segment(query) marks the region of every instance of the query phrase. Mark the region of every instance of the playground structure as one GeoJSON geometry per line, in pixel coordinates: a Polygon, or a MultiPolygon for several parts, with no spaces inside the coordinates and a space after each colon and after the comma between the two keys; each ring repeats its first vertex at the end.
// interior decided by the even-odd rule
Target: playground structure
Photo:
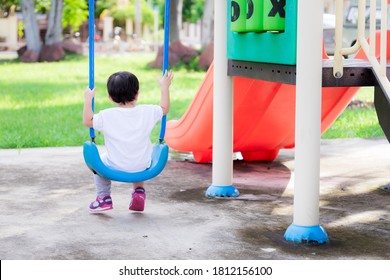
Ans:
{"type": "MultiPolygon", "coordinates": [[[[335,57],[330,61],[322,52],[322,23],[323,1],[300,0],[280,1],[262,1],[247,1],[253,5],[250,9],[267,2],[273,4],[271,9],[276,9],[272,15],[279,14],[281,20],[275,29],[268,29],[263,25],[246,29],[245,14],[242,20],[237,13],[237,5],[241,11],[246,11],[246,1],[215,1],[215,13],[214,64],[189,109],[180,121],[168,122],[166,141],[172,148],[184,151],[193,151],[196,161],[213,161],[212,183],[206,192],[207,196],[237,197],[240,193],[233,184],[232,151],[240,151],[246,160],[273,160],[277,155],[278,149],[295,147],[294,206],[293,222],[286,231],[285,238],[289,241],[320,244],[328,242],[327,232],[319,224],[319,205],[320,135],[341,113],[360,86],[375,86],[375,105],[380,125],[390,140],[390,123],[388,118],[390,85],[386,75],[387,35],[387,1],[382,0],[382,16],[380,36],[380,47],[376,43],[375,16],[376,9],[371,9],[370,34],[370,44],[364,36],[366,0],[359,0],[358,41],[354,47],[347,49],[341,48],[342,28],[342,1],[337,0],[335,57]],[[361,51],[356,58],[368,58],[363,60],[343,60],[343,54],[359,51],[361,46],[361,51]],[[268,121],[262,128],[259,121],[268,121]],[[237,22],[233,25],[229,22],[229,18],[237,22]],[[207,121],[212,116],[214,125],[207,121]],[[259,104],[263,104],[256,111],[254,108],[259,104]],[[241,146],[239,144],[246,141],[252,141],[241,146]],[[204,146],[200,147],[205,138],[207,140],[204,146]],[[203,134],[202,140],[195,137],[203,134]],[[329,119],[324,122],[327,112],[329,119]],[[281,98],[276,94],[285,94],[281,98]],[[379,52],[380,61],[376,60],[379,52]],[[210,142],[211,131],[213,138],[210,142]],[[328,94],[331,101],[327,101],[328,94]],[[290,125],[285,125],[289,121],[290,125]]],[[[369,2],[376,7],[376,0],[369,2]]],[[[267,15],[263,10],[259,15],[267,15]]]]}
{"type": "MultiPolygon", "coordinates": [[[[233,152],[240,152],[245,161],[271,161],[275,159],[281,149],[294,147],[295,107],[295,85],[278,82],[274,82],[252,78],[234,76],[233,80],[234,102],[234,111],[233,152]]],[[[214,66],[211,65],[204,80],[186,113],[180,119],[168,122],[168,130],[167,141],[172,149],[192,152],[195,162],[212,162],[212,115],[214,66]]],[[[345,108],[360,87],[344,86],[342,87],[323,87],[322,94],[321,134],[326,131],[345,108]]],[[[231,71],[235,73],[240,71],[240,63],[235,61],[231,71]]],[[[324,61],[329,62],[327,55],[323,53],[324,61]]],[[[248,75],[255,74],[253,70],[247,70],[248,75]]],[[[289,69],[288,72],[295,71],[295,69],[289,69]]]]}

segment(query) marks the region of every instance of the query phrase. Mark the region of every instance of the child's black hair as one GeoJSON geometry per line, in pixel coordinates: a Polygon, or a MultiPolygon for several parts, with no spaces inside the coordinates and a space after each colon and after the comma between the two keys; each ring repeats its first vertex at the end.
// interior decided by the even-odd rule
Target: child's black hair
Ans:
{"type": "Polygon", "coordinates": [[[121,71],[113,74],[108,78],[107,85],[107,90],[109,95],[114,102],[118,103],[123,104],[134,101],[137,94],[139,90],[139,82],[136,76],[129,72],[125,71],[121,71]]]}

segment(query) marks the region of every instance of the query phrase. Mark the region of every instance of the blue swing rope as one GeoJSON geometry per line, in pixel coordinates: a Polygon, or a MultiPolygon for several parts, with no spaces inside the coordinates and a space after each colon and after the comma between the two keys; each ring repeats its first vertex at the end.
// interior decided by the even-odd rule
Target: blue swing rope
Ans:
{"type": "MultiPolygon", "coordinates": [[[[94,28],[94,0],[89,0],[89,88],[92,90],[94,87],[94,39],[95,35],[94,28]]],[[[90,137],[93,143],[94,141],[95,143],[95,132],[94,128],[90,128],[89,131],[90,137]]],[[[94,113],[94,97],[92,100],[92,110],[94,113]]]]}
{"type": "MultiPolygon", "coordinates": [[[[168,72],[168,66],[169,56],[168,58],[169,52],[169,44],[170,24],[170,0],[166,0],[165,3],[164,24],[164,36],[163,57],[163,70],[162,72],[163,76],[167,70],[168,72]]],[[[163,143],[165,135],[166,127],[166,116],[165,114],[162,118],[161,125],[159,140],[160,143],[163,143]]]]}
{"type": "MultiPolygon", "coordinates": [[[[92,90],[94,87],[94,49],[95,25],[94,10],[94,0],[89,0],[89,88],[92,90]]],[[[163,58],[163,65],[162,74],[164,75],[165,72],[168,71],[169,47],[170,20],[170,0],[165,0],[164,23],[164,35],[163,58]]],[[[162,116],[159,141],[161,143],[165,142],[164,141],[165,134],[166,128],[166,115],[162,116]]],[[[94,142],[96,137],[94,128],[90,128],[89,131],[91,140],[94,142]]],[[[94,113],[94,97],[92,100],[92,110],[94,113]]]]}

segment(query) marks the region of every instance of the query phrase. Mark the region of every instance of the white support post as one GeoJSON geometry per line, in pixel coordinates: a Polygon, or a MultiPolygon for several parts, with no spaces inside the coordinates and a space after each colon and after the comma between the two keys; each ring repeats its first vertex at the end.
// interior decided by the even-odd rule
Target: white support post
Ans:
{"type": "Polygon", "coordinates": [[[322,36],[323,0],[314,1],[310,0],[298,0],[297,47],[297,67],[296,90],[296,117],[295,140],[295,170],[294,193],[294,214],[293,223],[287,230],[285,234],[285,238],[290,241],[305,243],[326,243],[328,240],[327,234],[319,224],[319,191],[321,112],[322,74],[322,36]]]}
{"type": "Polygon", "coordinates": [[[222,0],[215,0],[214,39],[214,84],[213,107],[213,156],[212,179],[212,185],[206,190],[206,196],[213,197],[218,196],[225,197],[238,196],[238,191],[233,185],[233,162],[232,158],[233,150],[233,100],[232,81],[231,77],[227,76],[227,14],[228,8],[227,3],[230,1],[222,0]]]}

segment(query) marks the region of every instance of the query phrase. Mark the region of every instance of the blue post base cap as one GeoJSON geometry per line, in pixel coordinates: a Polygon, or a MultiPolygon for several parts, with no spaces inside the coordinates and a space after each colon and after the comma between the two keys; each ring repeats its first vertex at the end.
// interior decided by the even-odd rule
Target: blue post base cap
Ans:
{"type": "Polygon", "coordinates": [[[312,226],[302,226],[291,224],[287,229],[284,235],[284,237],[287,241],[291,241],[300,243],[305,244],[320,244],[327,243],[329,240],[326,232],[320,225],[312,226]]]}
{"type": "Polygon", "coordinates": [[[232,185],[228,186],[220,186],[210,185],[206,192],[206,196],[209,197],[237,197],[239,194],[239,192],[236,187],[232,185]]]}

